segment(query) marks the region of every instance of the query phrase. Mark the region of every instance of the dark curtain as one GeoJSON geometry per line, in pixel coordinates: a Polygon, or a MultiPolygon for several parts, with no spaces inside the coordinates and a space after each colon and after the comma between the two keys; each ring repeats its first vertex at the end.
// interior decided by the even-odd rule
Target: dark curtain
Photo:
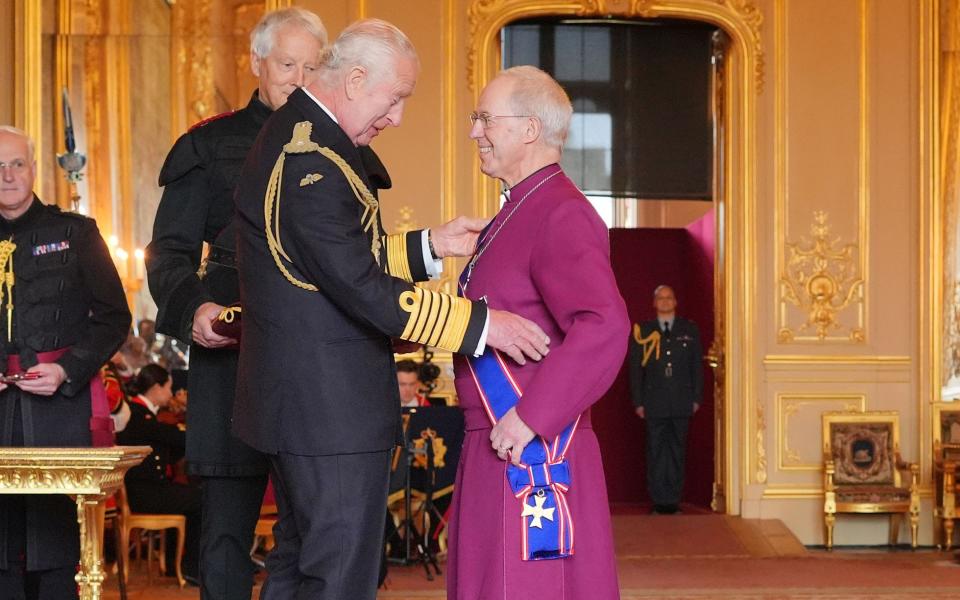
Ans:
{"type": "MultiPolygon", "coordinates": [[[[620,290],[626,302],[632,323],[652,319],[656,315],[652,305],[653,289],[660,284],[669,284],[674,288],[678,301],[677,313],[696,322],[700,331],[705,354],[714,338],[713,258],[714,254],[713,225],[714,215],[712,211],[686,229],[611,229],[611,259],[620,290]]],[[[601,446],[610,502],[634,503],[647,502],[645,456],[645,435],[643,422],[634,413],[630,398],[627,369],[625,363],[613,386],[593,408],[592,421],[601,446]]],[[[712,371],[704,365],[704,395],[700,410],[693,418],[688,440],[685,487],[682,501],[709,508],[714,476],[714,416],[712,371]]]]}

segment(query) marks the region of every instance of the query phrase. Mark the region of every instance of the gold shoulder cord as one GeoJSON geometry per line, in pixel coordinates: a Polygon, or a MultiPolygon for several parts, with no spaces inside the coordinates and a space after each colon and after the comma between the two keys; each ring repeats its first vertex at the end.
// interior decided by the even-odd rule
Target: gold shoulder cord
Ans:
{"type": "Polygon", "coordinates": [[[289,262],[293,262],[285,251],[280,240],[280,225],[279,221],[280,193],[284,162],[286,154],[303,154],[311,152],[317,152],[333,162],[345,176],[356,198],[366,208],[361,217],[361,224],[365,232],[373,228],[373,239],[371,245],[371,251],[378,265],[380,264],[381,236],[377,219],[378,203],[359,176],[342,157],[328,147],[323,147],[310,140],[313,125],[308,121],[298,122],[294,127],[292,138],[284,147],[274,166],[268,185],[264,200],[265,231],[268,245],[277,267],[290,283],[308,291],[319,291],[315,285],[297,279],[282,263],[281,256],[289,262]]]}
{"type": "Polygon", "coordinates": [[[12,341],[12,328],[13,300],[12,288],[15,282],[13,258],[13,253],[17,246],[11,239],[0,241],[0,304],[2,304],[5,294],[7,301],[6,305],[7,313],[7,327],[8,341],[12,341]]]}
{"type": "Polygon", "coordinates": [[[660,357],[660,347],[661,335],[659,331],[655,330],[645,337],[641,339],[641,329],[639,324],[633,324],[633,337],[636,342],[643,347],[643,351],[642,366],[646,366],[651,355],[655,353],[657,361],[660,357]]]}

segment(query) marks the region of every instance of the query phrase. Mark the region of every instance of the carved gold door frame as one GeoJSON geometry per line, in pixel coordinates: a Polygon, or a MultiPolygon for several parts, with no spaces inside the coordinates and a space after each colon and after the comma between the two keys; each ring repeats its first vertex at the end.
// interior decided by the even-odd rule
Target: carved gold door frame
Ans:
{"type": "MultiPolygon", "coordinates": [[[[742,443],[746,433],[755,429],[755,415],[747,408],[755,404],[756,393],[747,368],[756,362],[754,310],[757,282],[756,187],[755,162],[756,99],[763,86],[763,55],[760,32],[763,16],[753,0],[580,0],[534,2],[527,0],[474,0],[469,8],[468,80],[476,102],[483,87],[501,68],[499,34],[503,26],[520,19],[543,16],[643,18],[678,18],[712,23],[724,31],[730,40],[724,63],[724,79],[716,87],[719,140],[716,152],[720,158],[716,192],[715,341],[707,356],[716,373],[716,446],[713,508],[719,512],[738,513],[740,488],[733,483],[756,466],[757,457],[750,454],[750,444],[742,443]],[[734,448],[743,449],[735,456],[734,448]]],[[[492,216],[498,207],[494,180],[479,176],[479,168],[474,168],[475,212],[492,216]]]]}

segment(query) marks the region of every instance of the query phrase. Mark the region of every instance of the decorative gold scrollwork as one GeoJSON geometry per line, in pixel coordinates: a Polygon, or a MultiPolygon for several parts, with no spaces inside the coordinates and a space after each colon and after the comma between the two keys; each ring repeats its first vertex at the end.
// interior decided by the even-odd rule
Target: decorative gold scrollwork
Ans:
{"type": "Polygon", "coordinates": [[[419,229],[417,222],[414,216],[414,209],[407,205],[403,205],[399,210],[400,216],[395,222],[393,232],[397,234],[404,234],[419,229]]]}
{"type": "Polygon", "coordinates": [[[486,74],[478,72],[479,53],[484,51],[484,40],[511,21],[524,17],[569,15],[581,17],[596,16],[606,16],[650,18],[667,17],[692,18],[718,23],[732,24],[741,31],[746,43],[752,47],[756,59],[754,63],[756,88],[758,93],[762,91],[764,79],[764,63],[760,31],[764,17],[755,0],[685,0],[681,2],[674,0],[571,0],[549,3],[539,6],[526,0],[473,0],[467,11],[471,42],[469,47],[467,64],[469,85],[474,91],[478,91],[486,74]]]}
{"type": "Polygon", "coordinates": [[[436,431],[430,428],[426,428],[420,432],[420,437],[412,441],[416,451],[413,467],[427,469],[426,443],[430,442],[433,450],[433,464],[434,468],[443,468],[445,465],[445,456],[447,452],[447,448],[442,437],[438,436],[436,431]]]}
{"type": "Polygon", "coordinates": [[[864,342],[862,317],[864,301],[864,283],[859,262],[858,244],[852,243],[840,245],[839,237],[831,237],[827,212],[816,211],[811,229],[812,238],[801,237],[800,243],[786,243],[787,253],[786,262],[780,275],[781,323],[778,337],[781,342],[789,342],[808,330],[815,332],[816,339],[823,342],[832,331],[843,328],[838,319],[839,313],[851,306],[860,306],[860,321],[849,329],[849,340],[856,342],[864,342]],[[787,304],[794,305],[807,315],[805,322],[794,328],[787,324],[787,304]]]}

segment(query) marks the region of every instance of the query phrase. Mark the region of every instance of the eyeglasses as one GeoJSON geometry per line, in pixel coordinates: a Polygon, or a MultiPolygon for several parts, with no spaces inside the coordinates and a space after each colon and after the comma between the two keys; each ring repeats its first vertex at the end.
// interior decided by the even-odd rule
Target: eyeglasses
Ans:
{"type": "Polygon", "coordinates": [[[19,173],[25,171],[29,165],[25,160],[19,159],[15,159],[9,162],[4,162],[0,161],[0,171],[7,169],[11,170],[12,172],[19,173]]]}
{"type": "Polygon", "coordinates": [[[535,116],[533,115],[491,115],[487,113],[481,113],[473,112],[469,115],[471,126],[475,125],[478,120],[482,122],[483,129],[487,129],[491,127],[495,124],[495,119],[506,118],[530,118],[535,116]]]}

